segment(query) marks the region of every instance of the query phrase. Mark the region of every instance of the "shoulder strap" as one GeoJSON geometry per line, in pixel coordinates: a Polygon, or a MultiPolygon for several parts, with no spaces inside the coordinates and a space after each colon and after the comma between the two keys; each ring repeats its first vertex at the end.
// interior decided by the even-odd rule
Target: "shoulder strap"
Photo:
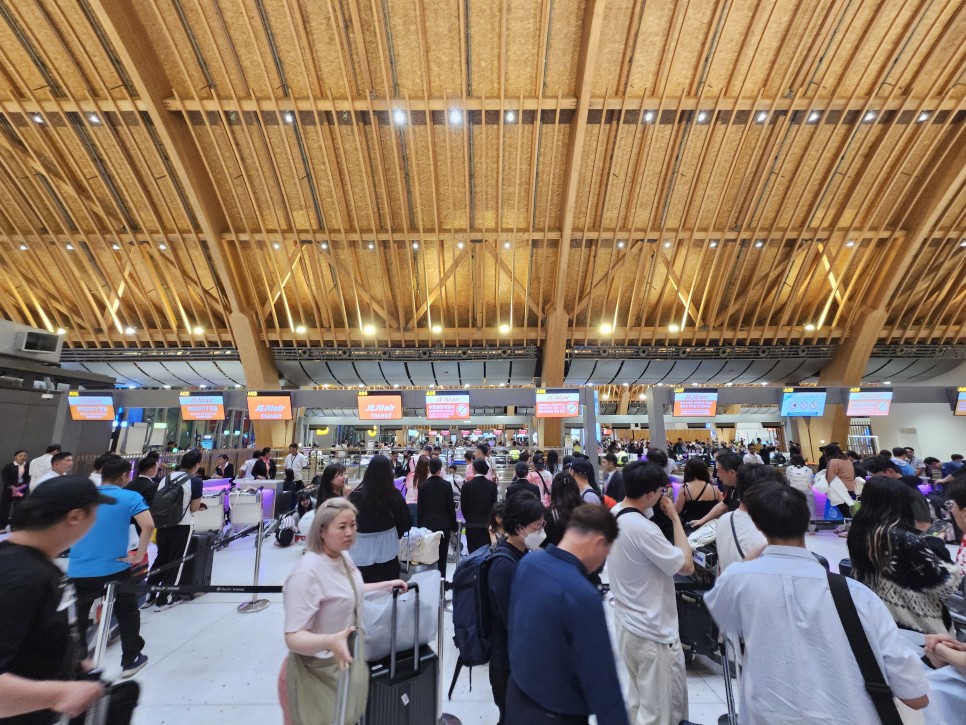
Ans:
{"type": "Polygon", "coordinates": [[[618,519],[625,514],[634,512],[644,516],[644,513],[638,509],[633,507],[624,507],[616,514],[615,519],[618,519]]]}
{"type": "Polygon", "coordinates": [[[705,491],[708,487],[710,484],[709,482],[705,481],[704,485],[695,500],[700,500],[703,495],[705,491]]]}
{"type": "Polygon", "coordinates": [[[833,601],[865,683],[866,690],[871,698],[883,725],[902,725],[902,720],[894,701],[891,689],[885,681],[860,620],[845,577],[828,571],[827,576],[833,601]]]}
{"type": "Polygon", "coordinates": [[[732,512],[730,518],[730,524],[736,546],[740,557],[743,561],[745,559],[745,555],[741,546],[736,530],[736,526],[734,521],[736,512],[732,512]]]}

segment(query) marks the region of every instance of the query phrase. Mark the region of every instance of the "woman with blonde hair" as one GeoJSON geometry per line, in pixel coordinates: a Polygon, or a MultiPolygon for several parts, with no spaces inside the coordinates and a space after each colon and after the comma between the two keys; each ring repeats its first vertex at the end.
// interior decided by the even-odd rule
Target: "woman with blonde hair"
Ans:
{"type": "Polygon", "coordinates": [[[346,722],[355,722],[364,714],[368,692],[369,669],[366,663],[361,628],[361,607],[364,593],[372,591],[391,591],[395,587],[407,588],[406,583],[399,579],[367,585],[347,552],[356,540],[356,507],[345,498],[335,498],[320,503],[306,539],[305,552],[286,579],[283,592],[285,644],[290,651],[280,671],[278,691],[286,725],[315,725],[332,722],[335,711],[339,672],[349,667],[349,683],[346,722]]]}

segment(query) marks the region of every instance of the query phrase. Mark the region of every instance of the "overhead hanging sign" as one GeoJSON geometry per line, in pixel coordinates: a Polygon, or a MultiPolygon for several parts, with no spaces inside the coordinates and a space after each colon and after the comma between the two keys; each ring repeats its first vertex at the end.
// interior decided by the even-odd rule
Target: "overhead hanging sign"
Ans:
{"type": "Polygon", "coordinates": [[[212,421],[225,419],[224,399],[222,394],[198,394],[185,391],[180,393],[179,401],[183,421],[212,421]]]}
{"type": "Polygon", "coordinates": [[[76,392],[69,392],[68,400],[71,419],[75,421],[112,421],[116,418],[112,395],[82,395],[76,392]]]}
{"type": "Polygon", "coordinates": [[[536,397],[535,418],[568,418],[577,416],[580,410],[579,395],[579,390],[569,389],[536,389],[536,397]]]}
{"type": "Polygon", "coordinates": [[[426,394],[426,416],[428,420],[467,420],[470,416],[469,393],[465,391],[442,391],[428,390],[426,394]]]}
{"type": "Polygon", "coordinates": [[[826,388],[783,388],[780,415],[792,417],[815,417],[823,415],[826,399],[826,388]]]}
{"type": "Polygon", "coordinates": [[[717,389],[692,389],[678,388],[674,390],[673,417],[714,417],[716,413],[718,394],[717,389]]]}
{"type": "Polygon", "coordinates": [[[873,389],[851,388],[850,390],[846,414],[851,417],[880,417],[889,415],[893,396],[893,390],[882,388],[873,389]]]}
{"type": "Polygon", "coordinates": [[[361,391],[358,395],[358,415],[361,420],[398,420],[402,418],[401,394],[370,394],[361,391]]]}
{"type": "Polygon", "coordinates": [[[292,411],[291,394],[287,392],[275,391],[264,392],[254,391],[248,391],[247,400],[249,419],[253,421],[292,420],[292,411]]]}
{"type": "Polygon", "coordinates": [[[958,388],[955,408],[954,413],[957,416],[966,416],[966,386],[958,388]]]}

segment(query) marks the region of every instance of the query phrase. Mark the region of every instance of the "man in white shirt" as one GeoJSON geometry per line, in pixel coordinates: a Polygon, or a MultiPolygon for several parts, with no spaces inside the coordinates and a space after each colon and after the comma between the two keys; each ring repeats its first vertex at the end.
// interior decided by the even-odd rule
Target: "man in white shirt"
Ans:
{"type": "Polygon", "coordinates": [[[747,491],[766,480],[776,480],[784,484],[780,479],[772,477],[779,475],[771,467],[742,465],[735,475],[735,486],[738,498],[741,502],[736,510],[723,514],[718,522],[716,533],[716,545],[718,557],[719,573],[723,573],[728,566],[735,563],[757,558],[767,545],[765,537],[754,524],[743,502],[747,491]]]}
{"type": "Polygon", "coordinates": [[[748,452],[743,457],[743,464],[752,464],[763,465],[763,461],[757,453],[755,444],[748,444],[748,452]]]}
{"type": "Polygon", "coordinates": [[[41,483],[50,479],[65,475],[71,470],[73,463],[73,455],[69,452],[58,452],[52,456],[50,469],[38,479],[31,479],[30,484],[30,491],[32,491],[41,483]]]}
{"type": "Polygon", "coordinates": [[[45,454],[34,459],[30,462],[28,470],[31,481],[37,481],[43,476],[49,472],[51,468],[51,461],[54,454],[61,452],[61,444],[52,444],[47,447],[45,454]]]}
{"type": "Polygon", "coordinates": [[[694,570],[691,548],[672,499],[665,494],[670,482],[664,470],[653,462],[638,461],[628,464],[623,470],[625,494],[624,505],[617,516],[619,532],[607,561],[611,590],[614,595],[618,649],[629,674],[627,703],[630,721],[636,725],[662,725],[688,719],[687,677],[683,652],[680,641],[673,575],[690,575],[694,570]],[[646,518],[644,511],[659,506],[673,524],[674,544],[669,543],[658,526],[646,518]]]}
{"type": "Polygon", "coordinates": [[[289,452],[284,461],[284,470],[293,470],[294,482],[303,482],[303,470],[308,467],[309,463],[308,458],[299,451],[299,447],[296,443],[292,443],[289,447],[289,452]]]}
{"type": "MultiPolygon", "coordinates": [[[[766,535],[768,546],[758,559],[730,567],[703,600],[723,633],[733,639],[742,638],[745,644],[739,699],[741,725],[788,725],[806,722],[834,722],[875,723],[880,721],[832,599],[826,571],[805,547],[804,538],[811,518],[804,493],[789,486],[771,481],[751,486],[743,500],[753,521],[766,535]]],[[[893,695],[912,709],[923,709],[928,702],[928,685],[918,654],[901,635],[889,611],[870,589],[850,578],[847,586],[876,660],[893,695]]]]}

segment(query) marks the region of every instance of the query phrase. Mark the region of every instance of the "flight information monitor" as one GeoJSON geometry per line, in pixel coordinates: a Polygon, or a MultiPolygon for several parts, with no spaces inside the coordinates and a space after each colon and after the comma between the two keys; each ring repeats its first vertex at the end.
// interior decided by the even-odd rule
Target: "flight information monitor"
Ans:
{"type": "Polygon", "coordinates": [[[893,394],[892,389],[878,388],[874,389],[852,388],[850,390],[846,414],[851,417],[864,417],[889,416],[893,394]]]}
{"type": "Polygon", "coordinates": [[[250,420],[255,421],[280,420],[292,420],[292,406],[290,393],[277,391],[267,392],[249,391],[247,401],[250,420]]]}
{"type": "Polygon", "coordinates": [[[966,387],[960,387],[957,392],[956,403],[954,413],[957,416],[966,416],[966,387]]]}
{"type": "Polygon", "coordinates": [[[571,389],[536,389],[536,397],[535,418],[568,418],[577,416],[580,410],[579,395],[579,390],[571,389]]]}
{"type": "Polygon", "coordinates": [[[182,419],[186,421],[213,421],[226,419],[223,394],[199,394],[188,392],[182,392],[179,397],[182,419]]]}
{"type": "Polygon", "coordinates": [[[385,420],[398,420],[402,418],[401,394],[371,394],[362,391],[358,395],[358,413],[360,420],[374,421],[385,420]]]}
{"type": "Polygon", "coordinates": [[[469,395],[468,391],[439,391],[431,390],[426,392],[426,416],[428,420],[467,420],[470,416],[469,395]]]}
{"type": "Polygon", "coordinates": [[[823,415],[826,399],[826,390],[822,388],[784,388],[781,402],[780,415],[792,417],[815,417],[823,415]]]}
{"type": "Polygon", "coordinates": [[[71,392],[68,396],[68,400],[71,419],[75,421],[112,421],[116,418],[112,395],[87,395],[71,392]]]}
{"type": "Polygon", "coordinates": [[[716,389],[693,389],[677,388],[674,393],[673,412],[673,417],[714,417],[716,413],[718,394],[716,389]]]}

